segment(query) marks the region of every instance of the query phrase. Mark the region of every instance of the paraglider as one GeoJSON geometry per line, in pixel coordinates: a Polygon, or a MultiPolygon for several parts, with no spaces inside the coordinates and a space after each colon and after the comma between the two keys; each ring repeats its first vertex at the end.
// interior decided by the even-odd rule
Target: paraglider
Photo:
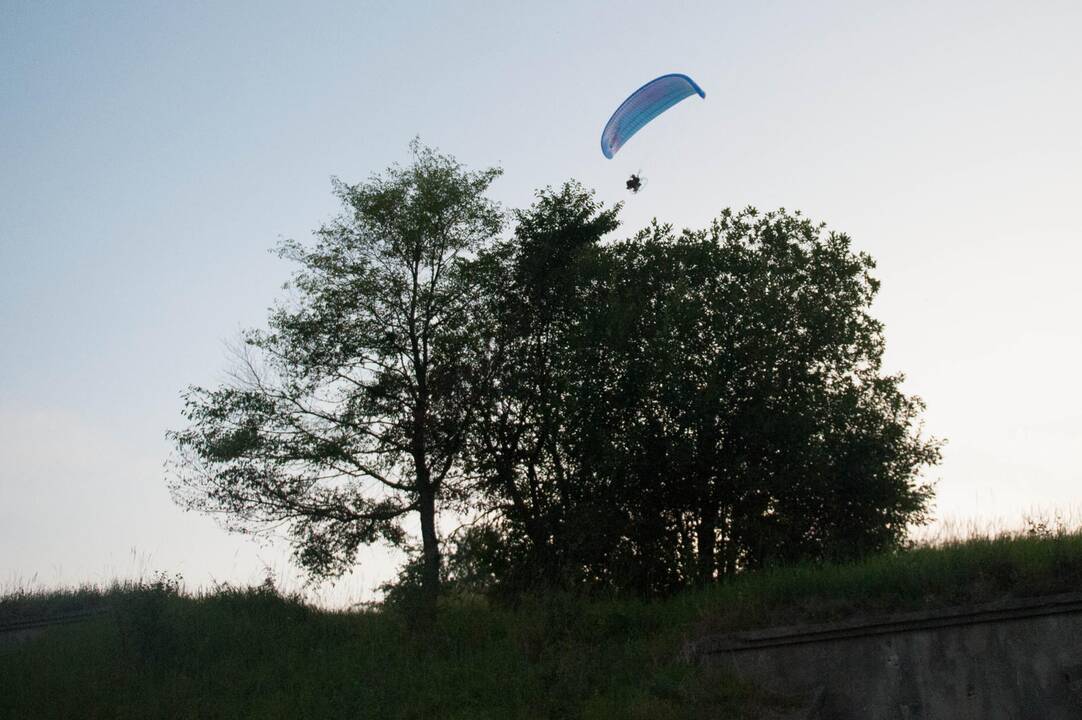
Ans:
{"type": "MultiPolygon", "coordinates": [[[[661,76],[647,83],[634,92],[618,107],[604,127],[601,138],[601,149],[606,158],[612,159],[615,153],[637,132],[659,115],[686,98],[696,94],[705,99],[705,93],[691,78],[683,74],[674,73],[661,76]]],[[[628,189],[632,189],[629,183],[628,189]]]]}
{"type": "Polygon", "coordinates": [[[626,183],[626,188],[630,191],[637,194],[642,186],[642,178],[636,174],[632,174],[626,183]]]}

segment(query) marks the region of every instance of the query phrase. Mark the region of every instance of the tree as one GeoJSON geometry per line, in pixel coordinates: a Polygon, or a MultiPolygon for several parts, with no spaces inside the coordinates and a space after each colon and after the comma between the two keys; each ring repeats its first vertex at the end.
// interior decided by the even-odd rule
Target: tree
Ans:
{"type": "Polygon", "coordinates": [[[469,172],[453,159],[413,142],[413,162],[354,186],[335,181],[335,190],[346,212],[317,232],[313,248],[286,241],[279,254],[301,265],[292,280],[293,300],[276,305],[265,331],[247,330],[233,381],[215,389],[191,387],[185,394],[186,429],[168,433],[179,451],[172,483],[175,498],[187,508],[222,515],[232,529],[251,533],[285,525],[299,563],[315,577],[337,576],[351,568],[359,545],[383,541],[398,545],[408,540],[402,521],[415,516],[420,525],[423,593],[430,606],[439,592],[440,548],[436,522],[439,509],[457,498],[456,475],[475,396],[464,350],[472,290],[461,273],[465,260],[500,232],[502,213],[484,194],[500,170],[469,172]]]}
{"type": "Polygon", "coordinates": [[[532,549],[510,559],[533,564],[539,546],[560,565],[558,576],[586,584],[652,594],[778,562],[859,554],[896,547],[911,523],[920,522],[933,493],[919,473],[939,460],[939,442],[920,435],[921,400],[901,393],[902,376],[882,374],[883,328],[868,312],[878,287],[870,256],[852,251],[847,236],[828,232],[795,213],[723,212],[708,230],[677,232],[656,223],[628,241],[602,245],[599,237],[616,225],[592,222],[593,213],[566,211],[577,204],[551,195],[519,218],[518,253],[505,254],[504,276],[514,276],[541,247],[559,247],[589,227],[598,233],[572,253],[548,253],[564,260],[541,265],[559,272],[539,285],[558,288],[559,316],[539,301],[503,315],[498,343],[513,370],[489,390],[479,416],[497,439],[479,454],[490,461],[485,488],[499,509],[504,548],[491,550],[507,568],[507,547],[532,549]]]}
{"type": "MultiPolygon", "coordinates": [[[[922,469],[939,461],[939,441],[921,436],[919,416],[924,404],[899,389],[904,376],[882,374],[883,326],[868,313],[878,287],[869,255],[852,252],[849,238],[786,211],[763,214],[750,209],[740,213],[725,212],[705,231],[677,233],[656,224],[629,242],[610,246],[609,290],[588,304],[597,311],[578,344],[589,352],[580,365],[611,367],[611,380],[582,386],[596,398],[583,406],[595,409],[585,428],[607,428],[583,446],[597,449],[609,461],[610,493],[621,498],[627,526],[624,553],[635,557],[636,585],[649,592],[781,561],[854,555],[889,549],[904,539],[908,524],[921,521],[933,490],[919,480],[922,469]],[[618,342],[605,344],[606,366],[588,356],[601,327],[618,342]]],[[[610,549],[610,563],[622,554],[610,549]]]]}
{"type": "Polygon", "coordinates": [[[503,557],[500,566],[517,573],[516,587],[541,582],[551,586],[568,567],[567,559],[578,513],[584,509],[585,490],[572,451],[567,445],[571,376],[579,372],[564,344],[571,328],[583,314],[579,269],[584,258],[596,253],[599,240],[617,227],[618,206],[606,210],[583,186],[569,181],[557,190],[541,190],[530,208],[516,212],[515,236],[488,249],[472,267],[472,276],[479,291],[477,336],[487,339],[475,365],[480,371],[478,411],[469,438],[469,461],[486,511],[495,511],[509,528],[498,533],[492,525],[467,538],[476,553],[488,548],[492,557],[503,557]],[[516,552],[520,562],[510,564],[505,557],[516,552]]]}

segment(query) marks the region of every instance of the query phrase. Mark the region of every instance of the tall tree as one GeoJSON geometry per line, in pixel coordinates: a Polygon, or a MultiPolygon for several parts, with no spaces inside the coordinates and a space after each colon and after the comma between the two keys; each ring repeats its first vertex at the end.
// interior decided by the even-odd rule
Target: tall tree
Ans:
{"type": "Polygon", "coordinates": [[[656,224],[630,241],[607,246],[609,287],[588,305],[596,310],[575,346],[583,349],[582,367],[609,367],[608,380],[581,385],[577,392],[591,396],[591,418],[580,426],[596,429],[587,445],[608,463],[609,491],[626,519],[624,550],[613,544],[607,563],[627,556],[638,577],[630,581],[648,592],[714,578],[771,562],[862,553],[890,548],[904,538],[908,524],[921,521],[933,490],[919,479],[923,469],[939,460],[939,441],[921,436],[921,400],[901,392],[902,375],[882,373],[883,326],[868,313],[878,287],[869,255],[852,252],[849,238],[786,211],[763,214],[725,212],[705,231],[676,233],[656,224]],[[595,338],[614,338],[600,347],[595,338]]]}
{"type": "Polygon", "coordinates": [[[396,545],[407,541],[403,520],[415,516],[421,531],[423,592],[429,604],[434,603],[440,583],[440,544],[436,517],[442,505],[455,498],[455,479],[474,398],[464,350],[473,290],[461,275],[464,262],[494,238],[501,228],[502,212],[485,194],[500,170],[468,171],[454,159],[413,142],[412,162],[353,186],[336,181],[335,190],[346,211],[317,232],[314,247],[286,241],[279,254],[301,265],[292,280],[293,298],[276,306],[265,331],[246,331],[239,366],[231,382],[214,389],[191,387],[185,394],[186,429],[169,433],[179,452],[172,484],[175,498],[187,508],[222,515],[232,529],[251,533],[285,525],[298,560],[313,576],[337,576],[352,567],[359,545],[382,540],[396,545]]]}
{"type": "Polygon", "coordinates": [[[470,460],[488,509],[497,511],[515,529],[503,539],[523,549],[522,561],[517,568],[524,580],[552,583],[564,568],[576,513],[582,510],[586,495],[568,433],[570,377],[582,370],[568,362],[571,358],[566,345],[570,328],[579,321],[585,309],[581,301],[584,262],[596,253],[599,240],[617,227],[619,207],[606,208],[580,184],[571,181],[558,188],[539,191],[531,208],[515,212],[515,235],[486,252],[473,267],[480,296],[475,315],[487,319],[477,334],[489,340],[478,366],[486,368],[479,386],[482,400],[470,438],[470,460]]]}
{"type": "Polygon", "coordinates": [[[488,552],[512,583],[556,562],[544,577],[653,594],[775,562],[878,551],[902,541],[908,524],[920,521],[933,493],[919,474],[939,459],[939,443],[920,434],[921,400],[901,392],[902,376],[882,373],[883,327],[868,312],[878,287],[870,256],[852,251],[848,236],[825,231],[796,213],[724,212],[707,230],[678,232],[656,223],[627,242],[600,243],[616,222],[581,193],[548,195],[520,217],[515,246],[499,257],[502,281],[489,284],[502,309],[492,345],[500,359],[471,437],[490,501],[500,510],[500,547],[492,547],[493,532],[478,533],[472,552],[488,552]]]}

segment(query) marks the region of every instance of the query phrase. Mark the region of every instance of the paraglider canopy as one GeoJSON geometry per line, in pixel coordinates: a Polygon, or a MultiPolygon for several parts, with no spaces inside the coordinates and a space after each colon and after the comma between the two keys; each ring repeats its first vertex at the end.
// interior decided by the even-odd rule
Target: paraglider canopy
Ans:
{"type": "Polygon", "coordinates": [[[601,148],[605,157],[611,159],[618,150],[638,131],[656,117],[682,100],[696,94],[705,99],[705,92],[687,75],[674,73],[661,76],[645,84],[629,96],[616,110],[603,129],[601,140],[601,148]]]}

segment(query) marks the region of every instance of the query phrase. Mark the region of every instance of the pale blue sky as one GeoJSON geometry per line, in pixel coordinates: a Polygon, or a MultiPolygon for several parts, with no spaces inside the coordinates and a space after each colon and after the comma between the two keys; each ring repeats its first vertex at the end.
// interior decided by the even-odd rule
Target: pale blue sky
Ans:
{"type": "MultiPolygon", "coordinates": [[[[388,3],[51,3],[6,1],[0,13],[0,589],[38,576],[43,583],[97,580],[153,568],[183,573],[193,583],[258,580],[262,561],[288,576],[281,548],[260,548],[172,505],[163,481],[164,431],[179,425],[179,391],[189,383],[214,384],[229,365],[222,343],[262,319],[291,268],[266,252],[281,237],[302,238],[336,211],[329,177],[355,181],[405,157],[414,134],[476,168],[498,163],[506,170],[492,194],[511,208],[528,203],[534,188],[578,177],[607,201],[628,200],[622,231],[629,233],[655,216],[679,225],[702,226],[724,206],[797,209],[853,236],[855,245],[876,257],[883,288],[874,312],[886,323],[889,368],[908,373],[907,390],[926,398],[928,430],[949,440],[939,478],[939,517],[1013,523],[1027,510],[1082,507],[1082,352],[1080,262],[1082,175],[1082,6],[1076,2],[705,3],[388,3]],[[708,94],[682,103],[630,141],[611,162],[597,145],[602,124],[622,98],[652,76],[688,72],[708,94]],[[649,182],[642,194],[627,198],[622,180],[639,169],[649,182]]],[[[387,575],[389,562],[376,554],[347,588],[355,596],[387,575]]]]}

